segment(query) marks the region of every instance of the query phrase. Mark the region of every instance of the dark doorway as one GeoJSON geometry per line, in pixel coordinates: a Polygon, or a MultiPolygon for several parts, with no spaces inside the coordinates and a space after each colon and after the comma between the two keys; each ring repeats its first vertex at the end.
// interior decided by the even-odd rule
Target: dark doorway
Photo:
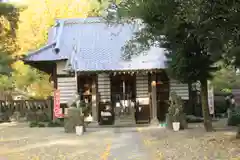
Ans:
{"type": "Polygon", "coordinates": [[[135,75],[122,74],[122,75],[111,76],[111,94],[112,95],[111,100],[114,108],[115,114],[115,123],[119,121],[127,121],[130,123],[135,123],[135,115],[134,108],[135,110],[136,91],[136,79],[135,75]]]}
{"type": "Polygon", "coordinates": [[[165,71],[162,72],[158,73],[157,74],[156,78],[157,88],[157,116],[159,121],[161,122],[165,121],[166,117],[166,114],[168,110],[169,91],[170,90],[169,79],[165,71]]]}
{"type": "Polygon", "coordinates": [[[112,102],[116,102],[120,100],[135,100],[136,96],[136,89],[135,84],[136,80],[135,76],[129,75],[115,75],[117,76],[112,76],[111,81],[112,98],[112,102]]]}
{"type": "Polygon", "coordinates": [[[96,77],[92,75],[89,76],[85,75],[79,75],[77,81],[78,91],[78,95],[79,93],[81,103],[82,107],[87,107],[85,108],[84,109],[84,114],[85,116],[92,115],[91,111],[92,101],[92,89],[93,81],[94,81],[96,77]]]}

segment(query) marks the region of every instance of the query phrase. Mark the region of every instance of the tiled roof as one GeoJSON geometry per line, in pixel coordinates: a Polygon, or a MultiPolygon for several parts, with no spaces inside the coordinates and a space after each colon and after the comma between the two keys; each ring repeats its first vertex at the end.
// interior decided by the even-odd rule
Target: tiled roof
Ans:
{"type": "Polygon", "coordinates": [[[64,60],[69,59],[58,55],[53,52],[53,49],[55,45],[55,43],[50,43],[52,44],[49,44],[41,48],[40,49],[30,53],[24,58],[24,61],[49,61],[64,60]]]}
{"type": "Polygon", "coordinates": [[[80,71],[89,71],[112,70],[125,70],[154,69],[158,69],[165,68],[165,59],[164,50],[160,48],[151,48],[147,54],[133,57],[130,61],[126,62],[121,59],[123,53],[122,48],[132,37],[137,28],[131,24],[118,25],[110,26],[105,23],[103,19],[96,17],[90,17],[92,18],[80,19],[64,19],[56,20],[59,24],[56,31],[55,39],[56,45],[55,45],[60,51],[58,55],[53,56],[52,49],[48,49],[39,51],[39,56],[32,57],[32,60],[37,59],[35,60],[46,59],[53,60],[54,58],[59,59],[69,57],[69,62],[73,68],[72,69],[80,71]],[[76,48],[76,52],[77,53],[73,54],[74,46],[76,48]],[[48,58],[41,55],[50,56],[48,58]]]}

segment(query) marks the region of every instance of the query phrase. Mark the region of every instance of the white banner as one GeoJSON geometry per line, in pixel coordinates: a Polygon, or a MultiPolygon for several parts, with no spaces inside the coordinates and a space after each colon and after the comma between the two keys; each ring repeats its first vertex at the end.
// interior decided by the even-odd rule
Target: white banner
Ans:
{"type": "Polygon", "coordinates": [[[209,80],[208,83],[208,97],[209,111],[212,116],[214,113],[214,89],[212,84],[209,80]]]}

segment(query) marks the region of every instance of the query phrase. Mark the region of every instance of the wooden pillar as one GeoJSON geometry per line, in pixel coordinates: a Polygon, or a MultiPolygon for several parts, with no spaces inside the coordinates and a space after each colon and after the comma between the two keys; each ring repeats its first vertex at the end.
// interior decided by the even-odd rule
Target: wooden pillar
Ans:
{"type": "Polygon", "coordinates": [[[158,125],[159,123],[157,116],[157,102],[156,87],[156,74],[153,74],[151,77],[151,93],[152,101],[152,105],[151,105],[152,107],[151,112],[152,110],[152,115],[151,124],[154,125],[158,125]]]}
{"type": "Polygon", "coordinates": [[[94,76],[92,84],[92,112],[93,122],[97,122],[98,120],[97,105],[97,90],[96,79],[94,76]]]}
{"type": "Polygon", "coordinates": [[[52,69],[52,80],[54,84],[54,89],[57,89],[58,88],[57,83],[57,65],[58,64],[54,63],[52,69]]]}

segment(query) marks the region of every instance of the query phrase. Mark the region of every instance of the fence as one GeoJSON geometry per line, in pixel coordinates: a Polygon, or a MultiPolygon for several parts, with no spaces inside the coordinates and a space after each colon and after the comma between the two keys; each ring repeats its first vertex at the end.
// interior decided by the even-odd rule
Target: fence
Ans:
{"type": "Polygon", "coordinates": [[[47,121],[52,119],[53,111],[53,103],[52,99],[49,99],[45,100],[21,100],[1,101],[0,99],[0,121],[8,121],[12,119],[17,119],[15,120],[23,119],[29,121],[47,121]]]}

